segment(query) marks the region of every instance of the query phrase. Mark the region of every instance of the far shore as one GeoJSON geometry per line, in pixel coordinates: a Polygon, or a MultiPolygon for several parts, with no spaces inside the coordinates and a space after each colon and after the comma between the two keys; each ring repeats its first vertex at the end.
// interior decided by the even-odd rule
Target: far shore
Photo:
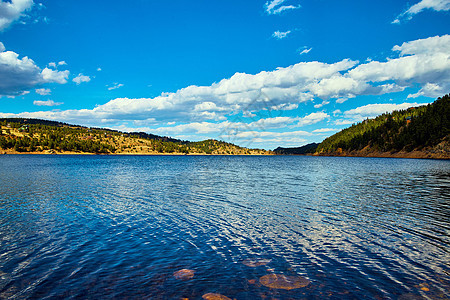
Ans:
{"type": "Polygon", "coordinates": [[[319,157],[317,156],[330,157],[362,157],[385,158],[397,158],[420,159],[433,159],[446,160],[450,159],[450,155],[446,155],[443,153],[434,153],[418,151],[406,152],[396,152],[392,153],[388,152],[377,152],[363,153],[355,151],[351,152],[316,153],[312,154],[295,154],[291,155],[269,154],[217,154],[195,153],[187,153],[189,154],[181,153],[117,153],[101,154],[81,152],[53,152],[48,150],[39,152],[19,152],[11,150],[0,150],[0,155],[88,155],[123,156],[275,156],[273,155],[282,156],[312,156],[319,157]]]}
{"type": "Polygon", "coordinates": [[[99,153],[77,152],[73,152],[67,151],[63,152],[49,151],[48,150],[37,152],[21,152],[10,150],[0,150],[0,155],[93,155],[116,156],[124,156],[128,155],[137,156],[271,156],[275,154],[217,154],[195,153],[135,153],[99,153]]]}
{"type": "Polygon", "coordinates": [[[365,157],[388,158],[398,158],[421,159],[435,159],[446,160],[450,159],[450,154],[439,152],[437,153],[425,151],[415,151],[407,152],[403,151],[397,152],[369,152],[353,151],[351,152],[343,152],[321,153],[316,153],[311,155],[316,156],[341,157],[365,157]]]}

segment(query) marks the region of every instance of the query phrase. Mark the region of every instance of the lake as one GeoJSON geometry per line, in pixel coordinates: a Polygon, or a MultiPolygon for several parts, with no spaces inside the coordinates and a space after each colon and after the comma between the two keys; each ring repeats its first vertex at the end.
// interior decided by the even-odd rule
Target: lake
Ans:
{"type": "Polygon", "coordinates": [[[236,299],[450,299],[450,161],[371,158],[269,156],[69,156],[1,155],[0,163],[0,299],[201,299],[204,294],[217,293],[236,299]]]}

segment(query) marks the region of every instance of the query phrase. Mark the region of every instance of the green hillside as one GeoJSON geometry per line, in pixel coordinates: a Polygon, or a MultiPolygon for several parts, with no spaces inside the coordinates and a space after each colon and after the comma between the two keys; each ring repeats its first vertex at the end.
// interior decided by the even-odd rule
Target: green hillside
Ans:
{"type": "Polygon", "coordinates": [[[317,147],[316,154],[323,155],[355,152],[360,154],[374,152],[401,152],[424,151],[440,153],[445,156],[449,156],[450,128],[450,97],[448,95],[437,99],[434,103],[424,106],[403,110],[381,115],[373,119],[369,119],[345,129],[326,139],[317,147]]]}
{"type": "Polygon", "coordinates": [[[139,132],[126,133],[113,130],[97,128],[90,128],[52,121],[32,119],[0,119],[0,153],[28,153],[45,154],[68,153],[117,154],[197,154],[250,155],[271,154],[264,150],[243,148],[223,141],[211,140],[196,142],[185,141],[139,132]]]}

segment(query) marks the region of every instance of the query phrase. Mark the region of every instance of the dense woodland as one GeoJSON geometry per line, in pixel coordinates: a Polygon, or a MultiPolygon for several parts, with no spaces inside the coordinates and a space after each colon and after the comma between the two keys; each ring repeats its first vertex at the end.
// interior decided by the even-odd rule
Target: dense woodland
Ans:
{"type": "Polygon", "coordinates": [[[349,152],[365,149],[369,149],[375,151],[388,152],[421,150],[427,148],[434,147],[440,143],[449,141],[450,127],[450,97],[448,95],[437,99],[434,103],[424,106],[383,114],[373,119],[369,119],[345,129],[326,139],[318,146],[316,153],[322,153],[322,154],[345,151],[349,152]]]}
{"type": "Polygon", "coordinates": [[[316,150],[319,144],[317,143],[311,143],[301,147],[297,147],[287,148],[279,147],[273,150],[275,154],[280,155],[300,155],[311,154],[315,153],[316,150]]]}
{"type": "Polygon", "coordinates": [[[76,126],[58,122],[33,119],[0,119],[0,149],[7,150],[6,152],[61,153],[69,152],[78,153],[109,154],[156,154],[160,153],[173,154],[267,154],[267,151],[255,149],[248,149],[224,142],[215,140],[208,140],[197,142],[184,141],[145,133],[126,133],[105,129],[76,126]]]}

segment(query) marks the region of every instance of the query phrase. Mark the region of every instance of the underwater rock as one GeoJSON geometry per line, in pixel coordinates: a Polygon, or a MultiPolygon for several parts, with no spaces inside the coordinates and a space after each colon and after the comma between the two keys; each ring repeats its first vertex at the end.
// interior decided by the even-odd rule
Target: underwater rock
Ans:
{"type": "Polygon", "coordinates": [[[309,285],[310,281],[304,277],[298,276],[288,276],[281,274],[271,274],[260,277],[260,283],[265,286],[270,288],[290,290],[305,287],[309,285]]]}
{"type": "Polygon", "coordinates": [[[202,296],[202,298],[206,300],[231,300],[231,298],[225,296],[217,293],[208,293],[202,296]]]}
{"type": "Polygon", "coordinates": [[[193,278],[194,276],[195,271],[187,269],[181,269],[173,274],[173,275],[176,279],[183,280],[188,280],[193,278]]]}

